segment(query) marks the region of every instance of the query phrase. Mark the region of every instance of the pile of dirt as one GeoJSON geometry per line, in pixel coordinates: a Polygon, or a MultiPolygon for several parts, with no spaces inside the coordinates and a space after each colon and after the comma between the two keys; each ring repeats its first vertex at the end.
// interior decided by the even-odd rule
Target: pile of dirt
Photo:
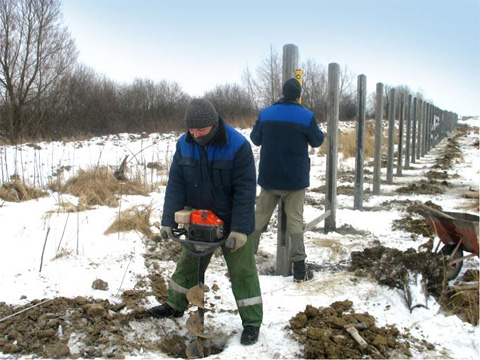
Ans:
{"type": "Polygon", "coordinates": [[[157,235],[153,235],[147,242],[147,252],[143,255],[145,258],[147,267],[149,266],[149,262],[156,260],[163,261],[172,261],[177,262],[180,256],[181,251],[182,247],[181,247],[180,243],[170,239],[164,239],[157,235]]]}
{"type": "Polygon", "coordinates": [[[463,161],[463,154],[460,146],[458,142],[458,138],[462,137],[464,135],[464,131],[460,130],[457,133],[453,138],[449,138],[447,142],[447,146],[441,155],[437,157],[436,162],[433,168],[438,169],[444,170],[448,170],[453,168],[456,161],[463,161]]]}
{"type": "Polygon", "coordinates": [[[406,216],[400,219],[393,220],[392,225],[392,230],[406,231],[410,233],[427,237],[432,238],[435,236],[434,232],[431,228],[427,223],[424,218],[415,218],[408,214],[406,216]]]}
{"type": "MultiPolygon", "coordinates": [[[[449,176],[447,172],[445,171],[440,171],[442,172],[432,170],[432,171],[427,172],[426,177],[427,175],[427,179],[431,181],[436,180],[445,180],[449,179],[449,176]]],[[[457,177],[458,177],[458,175],[454,176],[457,177]]]]}
{"type": "Polygon", "coordinates": [[[54,358],[124,358],[142,350],[161,350],[173,357],[184,357],[187,339],[163,328],[164,335],[159,342],[143,336],[132,336],[134,330],[131,326],[131,321],[147,323],[152,327],[152,331],[162,331],[162,323],[153,321],[146,316],[144,304],[147,295],[152,295],[144,290],[129,290],[123,294],[121,303],[113,304],[106,300],[85,298],[80,296],[73,299],[61,297],[42,301],[37,300],[18,308],[0,302],[0,352],[17,356],[27,355],[35,357],[54,358]]]}
{"type": "Polygon", "coordinates": [[[408,272],[422,275],[428,293],[436,297],[440,296],[444,287],[445,282],[444,275],[444,260],[442,255],[429,252],[422,252],[418,253],[413,249],[409,249],[404,252],[379,245],[371,248],[367,248],[362,251],[354,251],[351,255],[351,262],[349,266],[349,270],[362,277],[372,277],[377,280],[379,284],[386,285],[392,288],[405,289],[405,279],[408,272]]]}
{"type": "Polygon", "coordinates": [[[317,308],[311,305],[307,305],[304,312],[299,313],[289,321],[289,325],[286,328],[292,331],[292,337],[304,345],[303,358],[325,358],[340,359],[351,358],[355,359],[364,358],[401,358],[412,357],[410,350],[410,342],[414,342],[416,346],[431,349],[435,347],[431,344],[423,344],[416,342],[408,335],[403,335],[395,326],[379,327],[375,325],[375,318],[367,313],[355,313],[352,309],[353,302],[346,300],[341,302],[335,302],[325,308],[317,308]],[[358,328],[358,334],[367,342],[368,346],[364,348],[346,330],[348,324],[356,324],[358,328]]]}
{"type": "Polygon", "coordinates": [[[406,231],[416,235],[420,235],[429,238],[429,241],[433,244],[433,240],[435,236],[435,232],[430,223],[429,219],[425,218],[425,208],[422,206],[425,205],[436,210],[442,211],[442,207],[430,201],[424,203],[408,201],[404,202],[406,215],[403,218],[394,220],[392,224],[392,230],[406,231]]]}
{"type": "Polygon", "coordinates": [[[420,180],[419,182],[411,183],[405,186],[397,188],[395,191],[402,194],[418,194],[431,195],[442,194],[445,192],[441,185],[448,186],[448,184],[445,180],[441,183],[434,181],[430,181],[420,180]]]}
{"type": "Polygon", "coordinates": [[[74,299],[59,297],[46,302],[36,300],[22,308],[16,309],[3,303],[0,306],[0,316],[7,319],[0,323],[0,349],[4,354],[33,355],[49,358],[82,357],[88,358],[117,356],[127,349],[129,345],[124,336],[123,332],[128,325],[129,319],[139,314],[137,306],[127,315],[120,312],[127,304],[114,305],[104,300],[95,300],[78,297],[74,299]],[[75,348],[69,346],[69,339],[78,338],[77,344],[73,344],[75,348]],[[8,318],[6,317],[28,308],[31,308],[24,312],[8,318]]]}

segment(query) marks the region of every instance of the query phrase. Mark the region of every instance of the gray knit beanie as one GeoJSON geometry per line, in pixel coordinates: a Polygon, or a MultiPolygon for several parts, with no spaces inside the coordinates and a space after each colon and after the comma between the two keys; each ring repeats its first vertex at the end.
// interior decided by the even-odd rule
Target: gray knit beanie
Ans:
{"type": "Polygon", "coordinates": [[[282,89],[283,96],[287,99],[290,100],[294,100],[294,101],[300,98],[301,92],[301,86],[298,80],[294,78],[290,78],[284,82],[282,89]]]}
{"type": "Polygon", "coordinates": [[[189,104],[186,111],[185,117],[185,121],[187,128],[203,128],[208,126],[217,124],[219,116],[212,103],[207,100],[197,98],[199,99],[193,99],[189,104]]]}

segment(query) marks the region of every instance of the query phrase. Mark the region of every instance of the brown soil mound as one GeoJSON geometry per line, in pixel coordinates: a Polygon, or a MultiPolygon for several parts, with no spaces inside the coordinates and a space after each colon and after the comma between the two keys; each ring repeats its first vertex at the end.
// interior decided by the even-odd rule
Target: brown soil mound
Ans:
{"type": "Polygon", "coordinates": [[[395,249],[387,248],[383,246],[378,246],[351,253],[351,263],[349,267],[349,271],[353,271],[358,276],[375,278],[380,284],[395,288],[403,289],[405,284],[405,276],[408,271],[415,273],[422,274],[428,293],[439,298],[442,292],[444,281],[444,261],[442,255],[429,252],[424,252],[418,253],[413,249],[409,249],[405,252],[395,249]]]}
{"type": "MultiPolygon", "coordinates": [[[[123,294],[124,301],[118,304],[112,304],[108,300],[88,299],[80,296],[73,299],[60,297],[44,302],[36,300],[21,308],[14,308],[4,303],[0,303],[0,341],[0,351],[6,354],[13,354],[17,356],[28,355],[36,357],[55,358],[123,358],[141,349],[150,350],[156,350],[161,349],[167,354],[174,357],[184,357],[187,339],[168,331],[164,330],[165,335],[160,342],[143,337],[131,337],[132,329],[129,321],[152,322],[152,328],[161,326],[161,323],[145,317],[145,308],[141,305],[148,294],[144,291],[131,291],[123,294]]],[[[160,331],[156,328],[152,331],[160,331]]]]}
{"type": "MultiPolygon", "coordinates": [[[[358,314],[351,310],[353,303],[348,300],[336,302],[325,308],[317,308],[307,304],[305,311],[299,313],[290,320],[290,325],[286,327],[293,332],[292,337],[304,345],[303,357],[313,359],[317,358],[342,359],[351,358],[355,359],[364,358],[404,358],[412,356],[407,339],[411,340],[410,336],[402,335],[396,327],[379,327],[375,325],[375,318],[367,313],[358,314]],[[346,330],[347,324],[361,324],[362,328],[357,330],[360,336],[367,342],[368,346],[363,349],[360,345],[346,330]]],[[[433,345],[427,344],[428,349],[433,349],[433,345]]]]}

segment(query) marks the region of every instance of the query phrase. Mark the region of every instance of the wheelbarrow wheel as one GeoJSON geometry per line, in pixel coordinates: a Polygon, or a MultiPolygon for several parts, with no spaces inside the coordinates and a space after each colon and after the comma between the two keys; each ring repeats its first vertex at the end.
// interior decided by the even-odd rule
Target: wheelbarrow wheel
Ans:
{"type": "Polygon", "coordinates": [[[453,260],[459,259],[463,257],[463,251],[460,247],[453,256],[451,256],[457,244],[448,244],[444,245],[440,251],[444,256],[448,257],[446,265],[446,272],[447,280],[451,280],[456,278],[461,270],[463,263],[464,260],[452,263],[453,260]]]}

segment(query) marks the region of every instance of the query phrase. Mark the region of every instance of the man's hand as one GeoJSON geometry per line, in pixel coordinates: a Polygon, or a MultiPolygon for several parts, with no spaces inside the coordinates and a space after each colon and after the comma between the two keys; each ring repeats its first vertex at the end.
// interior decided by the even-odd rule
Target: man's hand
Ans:
{"type": "Polygon", "coordinates": [[[226,247],[230,249],[231,252],[234,252],[246,244],[247,240],[247,235],[245,234],[232,231],[229,235],[226,242],[226,247]]]}
{"type": "Polygon", "coordinates": [[[160,234],[163,239],[172,239],[173,234],[172,233],[172,227],[164,226],[162,226],[160,230],[160,234]]]}

